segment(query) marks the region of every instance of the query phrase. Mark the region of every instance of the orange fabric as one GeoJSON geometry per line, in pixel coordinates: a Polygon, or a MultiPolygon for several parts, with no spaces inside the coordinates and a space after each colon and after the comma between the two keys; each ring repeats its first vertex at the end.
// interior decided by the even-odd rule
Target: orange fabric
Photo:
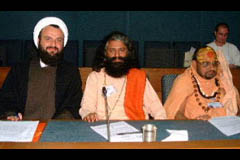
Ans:
{"type": "Polygon", "coordinates": [[[46,123],[42,122],[43,123],[39,123],[38,126],[34,135],[33,142],[38,142],[42,134],[45,127],[46,127],[46,123]]]}
{"type": "Polygon", "coordinates": [[[143,101],[144,93],[146,82],[146,74],[143,70],[139,70],[139,69],[134,68],[130,70],[127,76],[127,82],[125,98],[125,111],[128,117],[132,120],[143,120],[145,119],[145,115],[143,109],[143,101]]]}
{"type": "Polygon", "coordinates": [[[227,90],[226,94],[223,100],[223,103],[226,107],[227,115],[236,115],[238,111],[238,107],[239,95],[238,91],[234,85],[233,83],[232,76],[231,72],[229,68],[229,64],[224,56],[223,52],[220,50],[216,52],[218,56],[218,59],[221,65],[221,67],[219,71],[220,73],[221,79],[219,80],[223,81],[224,86],[227,90]]]}
{"type": "MultiPolygon", "coordinates": [[[[166,102],[165,101],[164,107],[166,110],[167,115],[169,119],[196,119],[200,116],[207,115],[211,117],[226,116],[226,114],[225,107],[221,108],[213,108],[206,113],[199,105],[198,101],[196,101],[196,99],[192,82],[191,73],[191,71],[198,80],[201,85],[200,87],[202,88],[207,95],[211,95],[212,92],[217,90],[217,86],[215,84],[215,79],[206,80],[197,74],[194,63],[192,63],[191,67],[185,70],[185,72],[177,77],[175,80],[173,85],[166,102]]],[[[199,100],[205,107],[210,101],[211,103],[211,99],[207,99],[202,97],[203,96],[198,96],[199,100]]],[[[223,87],[222,81],[219,81],[221,87],[222,85],[223,87]]],[[[220,102],[222,103],[223,98],[221,98],[220,102]]]]}
{"type": "MultiPolygon", "coordinates": [[[[172,88],[170,92],[167,100],[164,105],[167,115],[169,119],[177,119],[178,113],[184,112],[182,113],[187,119],[196,119],[196,117],[206,114],[201,108],[195,98],[194,93],[194,89],[192,85],[191,74],[191,70],[195,76],[200,82],[202,88],[209,96],[216,88],[214,79],[208,80],[203,79],[200,75],[197,74],[196,67],[196,63],[197,62],[193,61],[191,66],[187,69],[186,69],[184,73],[178,76],[175,80],[172,88]]],[[[228,66],[228,63],[225,58],[222,52],[217,52],[218,60],[220,64],[218,68],[218,72],[217,76],[219,80],[220,86],[226,91],[225,95],[221,98],[220,102],[223,104],[224,108],[215,108],[210,110],[207,114],[211,117],[227,116],[231,116],[236,115],[238,110],[237,102],[239,99],[239,94],[237,90],[233,84],[231,71],[228,66]]],[[[206,105],[210,100],[205,99],[200,96],[200,101],[206,105]]]]}

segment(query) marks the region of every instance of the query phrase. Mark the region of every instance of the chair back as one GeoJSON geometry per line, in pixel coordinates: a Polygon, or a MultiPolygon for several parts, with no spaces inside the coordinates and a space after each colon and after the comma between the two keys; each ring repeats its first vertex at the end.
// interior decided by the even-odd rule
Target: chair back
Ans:
{"type": "Polygon", "coordinates": [[[174,60],[174,53],[172,49],[171,48],[171,43],[166,41],[145,41],[144,44],[144,67],[147,68],[173,68],[175,67],[174,60]]]}
{"type": "Polygon", "coordinates": [[[172,87],[173,83],[175,79],[179,74],[167,74],[163,76],[162,80],[161,84],[162,82],[162,103],[164,104],[169,94],[172,87]]]}

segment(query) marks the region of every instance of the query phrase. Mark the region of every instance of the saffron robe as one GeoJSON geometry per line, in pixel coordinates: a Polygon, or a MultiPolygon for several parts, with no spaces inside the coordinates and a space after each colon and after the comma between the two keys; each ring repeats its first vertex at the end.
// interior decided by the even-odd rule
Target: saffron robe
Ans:
{"type": "MultiPolygon", "coordinates": [[[[125,111],[125,102],[126,88],[127,80],[126,76],[121,77],[119,78],[115,78],[110,76],[105,73],[104,69],[100,69],[102,70],[99,72],[94,71],[90,73],[86,81],[86,85],[81,103],[81,107],[79,111],[82,118],[86,117],[90,113],[97,113],[99,120],[106,120],[105,111],[105,102],[102,93],[102,87],[105,86],[111,90],[107,92],[109,95],[107,97],[110,115],[110,120],[128,120],[130,119],[127,115],[125,111]],[[106,75],[106,85],[104,85],[104,75],[106,75]]],[[[143,98],[142,108],[144,113],[145,119],[149,119],[149,114],[155,119],[166,119],[166,113],[158,96],[151,85],[148,79],[146,79],[144,91],[143,98]]]]}
{"type": "MultiPolygon", "coordinates": [[[[205,115],[209,115],[210,117],[214,117],[232,115],[236,115],[238,110],[239,95],[237,90],[234,86],[232,80],[232,76],[228,66],[228,64],[222,52],[217,52],[218,59],[220,63],[218,70],[217,78],[219,79],[220,87],[224,88],[225,92],[224,96],[220,100],[224,107],[218,108],[212,108],[206,113],[199,105],[194,95],[194,89],[192,84],[191,75],[191,70],[195,77],[199,80],[200,86],[207,95],[211,95],[215,91],[217,90],[217,86],[215,84],[215,78],[207,80],[198,75],[196,71],[196,67],[193,62],[191,66],[185,70],[185,72],[177,77],[174,82],[173,86],[165,103],[164,108],[166,109],[167,117],[170,119],[195,119],[199,116],[205,115]]],[[[211,100],[204,98],[199,94],[200,102],[205,106],[207,106],[207,103],[211,102],[211,100]]]]}

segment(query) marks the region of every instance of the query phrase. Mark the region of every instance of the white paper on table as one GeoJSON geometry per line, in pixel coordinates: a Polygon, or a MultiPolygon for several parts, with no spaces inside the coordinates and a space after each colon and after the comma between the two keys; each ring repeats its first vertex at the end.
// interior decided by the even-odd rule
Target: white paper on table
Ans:
{"type": "Polygon", "coordinates": [[[135,134],[131,134],[119,135],[111,136],[111,137],[110,141],[113,142],[143,142],[142,133],[133,133],[135,134]]]}
{"type": "Polygon", "coordinates": [[[31,142],[33,139],[34,134],[37,128],[39,121],[0,121],[0,141],[3,142],[31,142]]]}
{"type": "Polygon", "coordinates": [[[171,135],[166,138],[162,140],[163,142],[172,141],[188,141],[188,132],[185,130],[172,130],[166,129],[166,131],[170,133],[170,134],[171,135]]]}
{"type": "Polygon", "coordinates": [[[216,117],[209,120],[209,122],[224,134],[227,136],[229,136],[240,133],[240,118],[236,116],[224,116],[220,117],[216,117]]]}
{"type": "MultiPolygon", "coordinates": [[[[142,133],[141,133],[135,128],[127,123],[123,121],[119,122],[116,122],[110,123],[110,135],[111,142],[137,142],[142,141],[142,133]],[[138,132],[140,133],[131,134],[117,135],[120,133],[130,133],[133,132],[138,132]]],[[[107,128],[106,124],[102,124],[104,125],[92,126],[90,127],[96,132],[102,136],[106,139],[107,139],[107,128]]]]}

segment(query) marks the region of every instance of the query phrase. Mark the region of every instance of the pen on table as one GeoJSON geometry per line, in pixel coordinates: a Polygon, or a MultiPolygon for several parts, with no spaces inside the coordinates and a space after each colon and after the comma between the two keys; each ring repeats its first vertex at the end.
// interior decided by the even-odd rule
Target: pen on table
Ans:
{"type": "Polygon", "coordinates": [[[119,133],[116,135],[122,135],[133,134],[142,133],[138,131],[136,132],[131,132],[119,133]]]}
{"type": "Polygon", "coordinates": [[[15,116],[20,120],[22,120],[22,116],[21,113],[17,113],[15,116]]]}

